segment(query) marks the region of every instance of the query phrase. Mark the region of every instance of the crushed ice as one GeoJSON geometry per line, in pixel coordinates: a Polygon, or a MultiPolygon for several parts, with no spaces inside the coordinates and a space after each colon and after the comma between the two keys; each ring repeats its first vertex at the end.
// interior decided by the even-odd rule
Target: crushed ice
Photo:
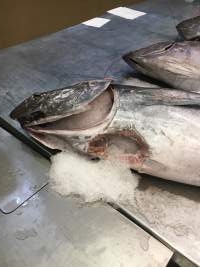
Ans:
{"type": "Polygon", "coordinates": [[[121,164],[114,159],[107,160],[93,161],[86,158],[73,152],[65,151],[67,152],[62,152],[52,157],[52,164],[50,170],[50,179],[52,188],[60,194],[66,196],[79,196],[81,201],[88,202],[94,202],[99,201],[112,202],[120,204],[126,204],[131,203],[134,199],[134,193],[135,189],[138,185],[139,175],[133,174],[127,166],[121,164]]]}

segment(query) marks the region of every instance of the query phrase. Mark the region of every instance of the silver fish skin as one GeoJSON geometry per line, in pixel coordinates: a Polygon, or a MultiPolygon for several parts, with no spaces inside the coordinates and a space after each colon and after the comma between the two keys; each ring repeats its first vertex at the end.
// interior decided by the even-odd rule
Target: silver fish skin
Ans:
{"type": "Polygon", "coordinates": [[[181,89],[192,92],[200,93],[200,42],[196,41],[191,41],[177,42],[169,41],[167,42],[161,42],[126,54],[122,57],[130,66],[142,73],[148,76],[152,77],[165,83],[175,88],[181,89]]]}
{"type": "MultiPolygon", "coordinates": [[[[94,84],[97,91],[96,96],[92,95],[90,101],[86,93],[86,103],[81,97],[77,103],[73,115],[71,105],[63,105],[62,100],[62,89],[57,90],[57,98],[54,97],[56,90],[46,93],[49,97],[51,105],[51,112],[44,113],[44,107],[48,106],[47,100],[41,93],[41,98],[34,101],[30,98],[26,100],[21,104],[11,113],[13,118],[17,119],[25,130],[34,138],[43,144],[54,149],[65,150],[70,148],[77,152],[82,154],[105,159],[113,153],[117,161],[125,162],[127,166],[139,172],[153,175],[162,178],[188,184],[200,186],[200,98],[200,94],[193,93],[180,90],[165,88],[145,88],[134,86],[112,84],[106,81],[93,81],[87,84],[94,84]],[[56,119],[59,101],[63,110],[63,116],[61,116],[61,110],[59,108],[59,115],[56,119]],[[41,109],[42,112],[34,118],[34,112],[41,109]],[[81,104],[85,107],[81,109],[81,104]],[[34,110],[32,115],[30,110],[34,110]]],[[[77,95],[77,85],[69,87],[74,89],[74,95],[77,95]]],[[[82,91],[79,84],[79,90],[82,91]]]]}
{"type": "Polygon", "coordinates": [[[193,17],[180,22],[176,27],[177,30],[181,37],[186,40],[200,40],[200,16],[195,16],[197,17],[193,17]]]}

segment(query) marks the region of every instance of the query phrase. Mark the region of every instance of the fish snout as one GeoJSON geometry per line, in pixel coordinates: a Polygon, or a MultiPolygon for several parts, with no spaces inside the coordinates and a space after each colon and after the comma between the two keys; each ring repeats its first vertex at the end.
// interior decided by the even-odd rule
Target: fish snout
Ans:
{"type": "Polygon", "coordinates": [[[31,96],[18,105],[10,114],[11,118],[19,121],[21,125],[26,126],[35,125],[43,123],[52,122],[74,114],[79,113],[84,111],[88,108],[88,104],[100,95],[106,90],[107,90],[111,83],[111,80],[91,80],[89,81],[85,81],[63,88],[57,89],[50,91],[40,93],[36,93],[31,96]]]}
{"type": "MultiPolygon", "coordinates": [[[[171,48],[174,46],[175,42],[169,41],[165,42],[162,42],[155,44],[149,46],[135,51],[132,51],[124,55],[123,58],[128,65],[140,72],[144,74],[150,76],[149,72],[153,73],[157,67],[156,67],[160,61],[163,57],[168,56],[171,51],[171,48]]],[[[152,74],[151,76],[156,76],[152,74]]]]}
{"type": "Polygon", "coordinates": [[[26,99],[22,102],[16,107],[11,111],[10,116],[12,119],[17,120],[23,125],[24,125],[28,123],[33,120],[37,120],[37,118],[40,118],[44,116],[43,112],[41,108],[42,101],[41,96],[41,94],[33,94],[32,96],[26,99]]]}
{"type": "Polygon", "coordinates": [[[124,55],[122,56],[124,57],[122,57],[125,62],[130,66],[135,68],[136,66],[136,68],[143,63],[143,59],[142,56],[136,54],[137,50],[136,52],[130,52],[124,55]]]}
{"type": "Polygon", "coordinates": [[[157,55],[165,53],[171,49],[175,43],[176,42],[170,41],[165,41],[167,42],[162,42],[154,44],[144,48],[142,48],[138,50],[132,51],[124,55],[123,58],[127,63],[130,63],[130,61],[136,64],[140,64],[144,62],[145,59],[154,57],[157,55]]]}

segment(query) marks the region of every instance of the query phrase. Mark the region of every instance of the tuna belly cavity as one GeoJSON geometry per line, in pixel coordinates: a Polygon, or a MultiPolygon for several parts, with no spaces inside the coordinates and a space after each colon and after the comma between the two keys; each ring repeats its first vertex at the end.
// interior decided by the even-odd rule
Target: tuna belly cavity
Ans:
{"type": "Polygon", "coordinates": [[[138,170],[140,169],[148,151],[146,146],[142,146],[138,141],[138,140],[133,137],[131,131],[128,136],[127,134],[122,133],[108,134],[106,134],[100,135],[96,137],[91,141],[90,141],[88,149],[88,153],[101,158],[112,159],[113,159],[124,164],[133,169],[138,170]]]}

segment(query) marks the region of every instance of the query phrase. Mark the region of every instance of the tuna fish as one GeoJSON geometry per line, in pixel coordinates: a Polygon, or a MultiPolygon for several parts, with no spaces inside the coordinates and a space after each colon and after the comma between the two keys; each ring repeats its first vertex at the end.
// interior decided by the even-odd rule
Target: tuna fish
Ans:
{"type": "Polygon", "coordinates": [[[54,149],[65,150],[70,148],[77,152],[95,157],[106,159],[110,154],[115,153],[116,160],[123,161],[131,168],[141,173],[149,174],[166,179],[194,185],[200,185],[200,112],[198,108],[200,105],[200,94],[178,90],[165,88],[146,88],[113,84],[109,81],[101,80],[83,82],[64,88],[46,92],[34,94],[25,100],[11,112],[11,117],[18,120],[23,128],[34,138],[43,144],[54,149]]]}
{"type": "Polygon", "coordinates": [[[200,93],[200,42],[196,41],[192,41],[178,42],[169,41],[155,44],[148,47],[137,50],[138,51],[131,52],[123,56],[124,60],[132,67],[136,69],[146,75],[154,78],[158,80],[162,81],[175,88],[181,89],[192,92],[200,93]]]}
{"type": "Polygon", "coordinates": [[[176,26],[177,30],[182,38],[186,40],[199,40],[200,38],[200,16],[196,16],[198,17],[195,17],[185,20],[181,22],[176,26]]]}

